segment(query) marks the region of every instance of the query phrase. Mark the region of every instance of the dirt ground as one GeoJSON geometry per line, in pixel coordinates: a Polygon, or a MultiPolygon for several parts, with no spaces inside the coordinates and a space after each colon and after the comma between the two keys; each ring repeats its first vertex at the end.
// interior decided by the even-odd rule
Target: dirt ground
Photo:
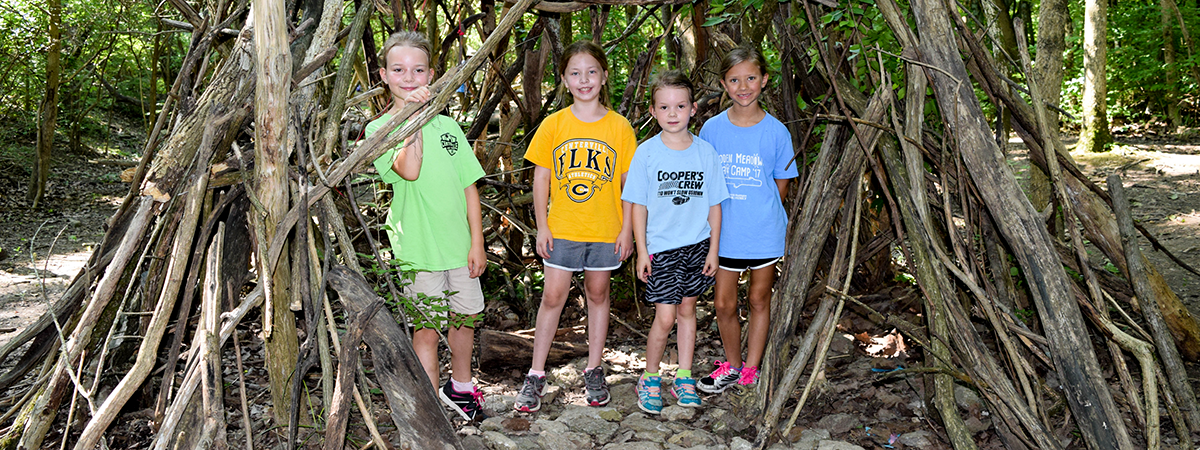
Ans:
{"type": "MultiPolygon", "coordinates": [[[[60,154],[55,162],[44,209],[31,210],[23,198],[30,157],[20,151],[0,150],[0,346],[21,329],[39,317],[83,266],[105,233],[105,221],[113,214],[129,188],[118,177],[128,164],[101,162],[112,158],[135,162],[129,155],[144,138],[135,129],[110,125],[109,146],[91,144],[88,151],[60,154]]],[[[1111,152],[1100,154],[1072,154],[1087,174],[1102,186],[1109,173],[1121,174],[1137,220],[1146,226],[1163,244],[1187,264],[1200,269],[1200,133],[1161,137],[1151,134],[1121,136],[1111,152]]],[[[882,386],[866,376],[880,364],[847,348],[835,349],[828,370],[829,388],[813,400],[814,407],[805,411],[798,422],[814,426],[832,413],[879,418],[880,423],[889,422],[897,433],[919,426],[907,421],[888,420],[884,411],[895,416],[913,415],[912,397],[921,398],[919,382],[897,382],[882,386]]],[[[1143,240],[1142,248],[1193,314],[1200,318],[1200,277],[1178,266],[1143,240]]],[[[618,373],[636,373],[637,342],[645,343],[634,328],[613,322],[609,361],[618,373]]],[[[479,377],[489,398],[515,395],[521,374],[516,369],[483,374],[479,377]]],[[[701,338],[697,344],[697,372],[708,373],[708,360],[721,354],[711,319],[706,322],[701,311],[701,338]]],[[[136,413],[120,418],[111,435],[115,443],[135,444],[148,428],[144,415],[136,413]]],[[[259,402],[250,409],[254,420],[266,422],[265,374],[251,369],[247,389],[259,402]]],[[[253,339],[253,328],[243,333],[244,354],[250,367],[261,357],[261,347],[246,342],[253,339]]],[[[1029,165],[1015,144],[1011,165],[1020,178],[1029,165]]],[[[981,448],[1000,448],[995,436],[982,439],[981,448]]],[[[231,442],[241,423],[230,414],[231,442]]],[[[862,427],[846,430],[841,438],[852,440],[862,427]]],[[[583,402],[573,394],[564,394],[562,402],[583,402]]],[[[889,336],[877,336],[877,345],[888,345],[889,336]]],[[[893,292],[895,298],[910,298],[912,292],[893,292]]],[[[1101,257],[1095,256],[1097,265],[1105,265],[1101,257]]],[[[868,439],[858,435],[860,446],[868,439]]],[[[872,342],[861,342],[863,350],[872,342]]]]}

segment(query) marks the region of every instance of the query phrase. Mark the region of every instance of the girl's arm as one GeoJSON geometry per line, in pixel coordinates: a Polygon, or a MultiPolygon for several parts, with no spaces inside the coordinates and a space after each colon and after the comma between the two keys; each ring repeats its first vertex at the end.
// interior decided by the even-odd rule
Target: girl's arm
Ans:
{"type": "Polygon", "coordinates": [[[708,217],[708,221],[710,228],[710,248],[706,257],[703,270],[703,274],[707,276],[715,276],[719,265],[718,253],[721,222],[721,209],[720,204],[710,206],[708,217]]]}
{"type": "Polygon", "coordinates": [[[790,183],[790,179],[775,179],[780,195],[780,198],[786,207],[786,200],[785,202],[789,181],[790,183]]]}
{"type": "Polygon", "coordinates": [[[533,191],[533,203],[537,228],[536,251],[543,258],[549,258],[549,252],[553,250],[553,236],[548,227],[547,219],[551,177],[550,168],[535,165],[533,191]]]}
{"type": "MultiPolygon", "coordinates": [[[[615,251],[618,255],[620,260],[623,261],[633,252],[633,225],[630,220],[623,220],[622,229],[617,239],[616,244],[615,251]]],[[[622,202],[622,217],[627,218],[631,217],[632,202],[622,202]]],[[[628,172],[621,175],[621,186],[623,191],[628,172]]],[[[643,222],[643,233],[645,232],[643,222]]],[[[646,208],[643,204],[643,210],[646,208]]]]}
{"type": "Polygon", "coordinates": [[[636,274],[643,282],[647,282],[651,272],[651,262],[646,243],[646,226],[648,214],[646,206],[641,204],[634,204],[627,201],[623,201],[623,209],[631,212],[631,221],[632,233],[637,237],[635,238],[638,253],[636,267],[636,274]]]}
{"type": "Polygon", "coordinates": [[[409,181],[414,181],[418,179],[423,158],[423,142],[421,129],[407,138],[401,148],[396,152],[396,156],[392,164],[392,170],[402,178],[409,181]]]}
{"type": "Polygon", "coordinates": [[[466,198],[467,214],[471,237],[471,244],[468,256],[468,269],[470,278],[477,278],[483,274],[487,265],[487,260],[482,230],[481,211],[478,189],[472,184],[464,189],[466,198]]]}

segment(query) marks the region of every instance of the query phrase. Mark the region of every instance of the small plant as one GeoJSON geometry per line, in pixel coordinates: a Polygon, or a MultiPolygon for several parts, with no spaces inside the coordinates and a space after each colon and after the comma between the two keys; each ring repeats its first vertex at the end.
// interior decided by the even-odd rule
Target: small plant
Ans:
{"type": "Polygon", "coordinates": [[[389,261],[386,269],[377,264],[373,255],[358,255],[370,261],[369,265],[364,267],[365,274],[377,277],[375,285],[377,294],[385,299],[385,303],[392,312],[404,314],[415,328],[423,328],[444,329],[448,327],[474,327],[483,320],[483,314],[469,315],[462,315],[451,310],[447,298],[455,294],[455,291],[444,291],[442,296],[430,296],[425,294],[405,295],[404,288],[412,283],[419,270],[403,269],[405,262],[398,260],[389,261]],[[387,288],[383,277],[390,277],[402,293],[398,296],[393,296],[391,291],[387,288]]]}

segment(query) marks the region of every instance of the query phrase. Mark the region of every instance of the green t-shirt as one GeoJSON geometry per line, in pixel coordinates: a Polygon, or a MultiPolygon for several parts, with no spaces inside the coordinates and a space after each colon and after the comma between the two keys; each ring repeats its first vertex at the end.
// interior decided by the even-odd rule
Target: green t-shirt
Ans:
{"type": "MultiPolygon", "coordinates": [[[[391,168],[398,148],[390,149],[375,161],[374,165],[384,182],[392,185],[393,195],[387,219],[389,240],[392,246],[394,258],[404,261],[405,268],[422,270],[439,271],[467,266],[471,240],[464,190],[485,174],[459,125],[449,117],[438,115],[422,128],[423,144],[423,159],[419,177],[414,181],[404,180],[391,168]]],[[[392,118],[388,113],[366,125],[366,135],[371,136],[392,118]]]]}

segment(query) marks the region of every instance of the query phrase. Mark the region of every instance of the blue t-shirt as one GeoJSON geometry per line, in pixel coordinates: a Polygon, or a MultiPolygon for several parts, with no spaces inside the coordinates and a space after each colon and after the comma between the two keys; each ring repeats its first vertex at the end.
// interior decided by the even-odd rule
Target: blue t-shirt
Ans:
{"type": "Polygon", "coordinates": [[[769,113],[758,123],[749,127],[738,127],[729,120],[727,109],[706,122],[700,132],[700,137],[713,145],[719,155],[730,198],[722,202],[722,221],[719,252],[720,257],[743,259],[759,259],[784,256],[787,225],[787,217],[775,180],[796,178],[798,174],[796,162],[789,164],[794,155],[791,137],[786,127],[769,113]]]}
{"type": "Polygon", "coordinates": [[[711,229],[707,220],[710,207],[717,205],[729,196],[716,152],[710,144],[694,136],[692,145],[683,150],[672,150],[663,143],[660,134],[647,140],[638,146],[631,162],[621,200],[647,206],[646,238],[647,250],[652,254],[694,244],[710,237],[711,229]]]}

